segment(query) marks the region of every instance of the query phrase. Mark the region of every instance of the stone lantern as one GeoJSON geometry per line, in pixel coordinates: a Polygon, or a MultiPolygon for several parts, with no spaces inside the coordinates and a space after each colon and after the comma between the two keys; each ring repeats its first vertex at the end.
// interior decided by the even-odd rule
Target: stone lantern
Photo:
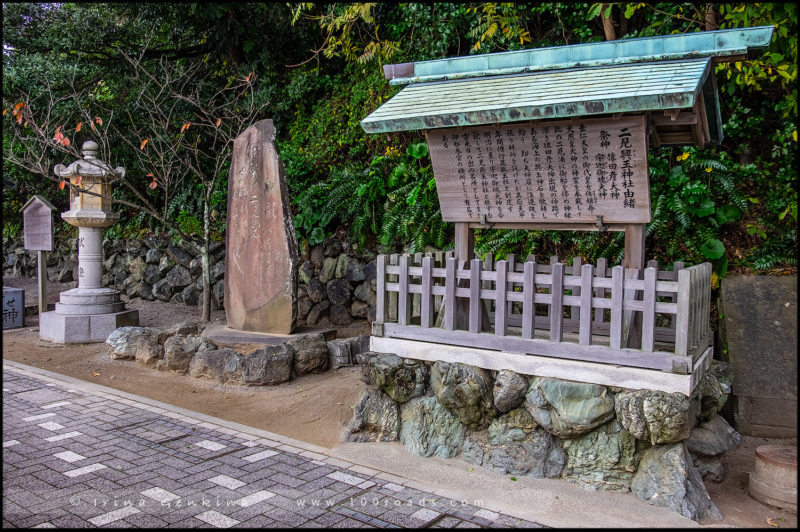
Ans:
{"type": "Polygon", "coordinates": [[[70,225],[78,227],[78,287],[61,293],[55,311],[43,313],[40,319],[40,338],[60,343],[84,343],[105,341],[109,334],[117,328],[124,326],[138,326],[138,310],[126,310],[119,291],[102,286],[103,261],[102,244],[102,230],[118,221],[119,215],[111,210],[111,181],[124,177],[125,169],[121,167],[114,169],[96,157],[99,147],[96,142],[88,141],[82,145],[83,158],[67,166],[55,165],[54,173],[82,190],[70,187],[70,210],[60,215],[70,225]]]}

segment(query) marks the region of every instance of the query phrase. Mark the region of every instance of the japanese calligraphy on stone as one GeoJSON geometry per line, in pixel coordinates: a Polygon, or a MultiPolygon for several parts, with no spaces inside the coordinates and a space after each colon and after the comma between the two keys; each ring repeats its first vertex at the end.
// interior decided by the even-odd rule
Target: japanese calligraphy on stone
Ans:
{"type": "Polygon", "coordinates": [[[479,127],[443,129],[428,131],[428,140],[443,218],[450,222],[481,222],[484,216],[487,222],[540,223],[595,223],[599,215],[605,223],[646,223],[651,220],[649,196],[645,116],[635,116],[616,119],[607,118],[479,127]]]}

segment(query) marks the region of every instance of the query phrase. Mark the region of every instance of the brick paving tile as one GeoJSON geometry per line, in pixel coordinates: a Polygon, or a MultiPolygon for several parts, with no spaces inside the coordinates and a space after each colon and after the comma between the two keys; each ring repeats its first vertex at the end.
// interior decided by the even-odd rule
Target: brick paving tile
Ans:
{"type": "Polygon", "coordinates": [[[403,479],[279,442],[161,410],[129,398],[29,373],[4,365],[3,424],[3,527],[107,528],[297,528],[385,528],[430,526],[438,528],[487,527],[536,527],[540,525],[401,485],[403,479]]]}

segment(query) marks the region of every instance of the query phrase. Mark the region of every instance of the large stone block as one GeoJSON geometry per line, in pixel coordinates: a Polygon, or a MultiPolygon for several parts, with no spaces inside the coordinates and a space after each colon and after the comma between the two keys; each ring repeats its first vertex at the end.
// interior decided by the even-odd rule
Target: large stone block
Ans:
{"type": "Polygon", "coordinates": [[[400,440],[412,454],[423,457],[436,456],[447,458],[456,456],[460,451],[464,438],[465,430],[459,419],[440,403],[436,397],[414,398],[401,406],[400,411],[401,421],[400,440]]]}
{"type": "Polygon", "coordinates": [[[473,432],[465,439],[462,450],[461,457],[466,462],[485,467],[502,474],[521,475],[530,476],[536,478],[555,478],[559,477],[564,466],[565,460],[564,452],[558,443],[557,439],[543,429],[536,429],[522,439],[513,441],[504,441],[500,443],[493,443],[487,436],[485,431],[473,432]]]}
{"type": "Polygon", "coordinates": [[[433,392],[442,404],[456,414],[462,423],[472,429],[485,429],[497,415],[492,399],[492,382],[488,373],[484,370],[477,367],[459,363],[449,363],[438,361],[433,364],[430,374],[430,381],[433,392]]]}
{"type": "Polygon", "coordinates": [[[429,373],[424,363],[410,359],[405,359],[393,354],[375,354],[368,359],[365,380],[385,392],[393,400],[399,403],[404,403],[413,398],[424,395],[428,380],[429,373]]]}
{"type": "Polygon", "coordinates": [[[271,120],[262,120],[249,127],[235,141],[231,160],[228,196],[225,273],[225,307],[228,326],[235,329],[269,333],[290,334],[296,321],[296,289],[298,273],[299,253],[291,213],[291,206],[282,163],[275,143],[276,130],[271,120]]]}
{"type": "Polygon", "coordinates": [[[299,376],[308,373],[320,373],[324,371],[328,368],[329,360],[329,353],[328,346],[322,333],[304,335],[288,340],[287,343],[292,349],[294,353],[293,364],[293,374],[299,376]]]}
{"type": "Polygon", "coordinates": [[[661,443],[674,443],[688,438],[690,433],[696,422],[699,411],[699,405],[681,393],[672,393],[650,390],[637,390],[617,394],[615,401],[616,414],[623,427],[638,439],[648,440],[653,445],[661,443]]]}
{"type": "Polygon", "coordinates": [[[711,499],[703,483],[701,476],[694,466],[689,452],[681,442],[654,446],[644,452],[630,486],[631,492],[638,498],[652,505],[669,509],[693,520],[720,519],[722,515],[711,499]]]}
{"type": "Polygon", "coordinates": [[[612,421],[582,436],[564,441],[564,446],[567,456],[567,462],[562,475],[565,480],[592,489],[627,492],[643,451],[649,444],[638,441],[624,429],[617,419],[612,421]]]}
{"type": "Polygon", "coordinates": [[[358,403],[355,407],[353,416],[343,436],[343,441],[358,442],[393,441],[398,439],[400,423],[399,410],[398,405],[385,393],[370,387],[364,391],[358,403]]]}
{"type": "Polygon", "coordinates": [[[563,438],[570,438],[584,434],[609,421],[614,417],[614,397],[606,387],[593,384],[572,382],[542,377],[534,377],[531,381],[525,401],[525,405],[535,420],[550,433],[563,438]]]}
{"type": "Polygon", "coordinates": [[[107,314],[73,315],[63,314],[53,311],[40,314],[40,329],[39,334],[42,339],[58,343],[85,343],[104,342],[113,331],[123,326],[139,326],[138,310],[132,309],[107,314]]]}
{"type": "Polygon", "coordinates": [[[285,343],[277,346],[267,346],[243,356],[227,358],[224,370],[226,382],[245,385],[276,385],[289,380],[291,375],[293,352],[285,343]]]}
{"type": "Polygon", "coordinates": [[[727,359],[734,369],[732,390],[735,397],[734,414],[737,429],[741,434],[770,437],[791,437],[797,434],[797,337],[797,275],[785,276],[749,276],[728,276],[721,282],[721,330],[727,349],[727,359]]]}

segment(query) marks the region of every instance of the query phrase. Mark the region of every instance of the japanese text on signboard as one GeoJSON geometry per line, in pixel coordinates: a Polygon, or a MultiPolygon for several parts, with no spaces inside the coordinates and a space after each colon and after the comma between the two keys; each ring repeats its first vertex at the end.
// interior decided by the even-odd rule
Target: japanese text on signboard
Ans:
{"type": "Polygon", "coordinates": [[[435,130],[428,132],[428,141],[444,221],[479,222],[484,218],[490,222],[563,223],[594,223],[599,215],[608,223],[646,223],[650,221],[649,191],[644,116],[614,119],[594,119],[510,125],[435,130]]]}

